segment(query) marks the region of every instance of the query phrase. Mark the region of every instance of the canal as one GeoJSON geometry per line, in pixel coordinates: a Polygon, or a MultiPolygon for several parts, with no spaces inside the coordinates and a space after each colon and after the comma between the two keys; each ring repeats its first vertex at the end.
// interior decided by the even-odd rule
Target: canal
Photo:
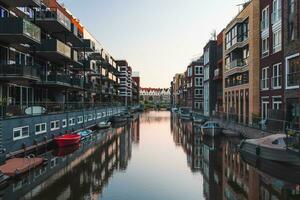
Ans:
{"type": "Polygon", "coordinates": [[[198,129],[190,121],[183,121],[169,112],[159,112],[151,111],[135,116],[129,123],[120,125],[111,129],[97,133],[80,145],[63,149],[46,150],[42,155],[48,159],[47,164],[31,171],[15,180],[10,181],[8,185],[1,189],[0,199],[34,199],[39,200],[56,199],[60,200],[65,199],[130,200],[152,200],[156,199],[171,200],[232,199],[261,199],[265,200],[288,199],[300,199],[300,168],[264,160],[258,160],[250,155],[241,155],[238,151],[239,138],[221,138],[215,139],[202,137],[198,129]]]}

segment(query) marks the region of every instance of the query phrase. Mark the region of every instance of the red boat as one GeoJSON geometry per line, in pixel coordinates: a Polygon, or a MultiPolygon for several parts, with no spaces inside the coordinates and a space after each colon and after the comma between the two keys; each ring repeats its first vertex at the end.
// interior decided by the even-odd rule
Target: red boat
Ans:
{"type": "Polygon", "coordinates": [[[62,147],[78,144],[80,142],[81,136],[78,134],[64,134],[66,135],[59,136],[54,138],[55,143],[59,146],[57,147],[62,147]]]}

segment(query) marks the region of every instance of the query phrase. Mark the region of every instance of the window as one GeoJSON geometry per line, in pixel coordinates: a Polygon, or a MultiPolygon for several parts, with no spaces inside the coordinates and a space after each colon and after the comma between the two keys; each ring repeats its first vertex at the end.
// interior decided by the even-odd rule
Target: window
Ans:
{"type": "Polygon", "coordinates": [[[54,121],[51,121],[50,124],[50,130],[52,131],[60,129],[60,121],[58,120],[54,121]]]}
{"type": "Polygon", "coordinates": [[[195,95],[196,97],[204,95],[203,94],[203,90],[201,89],[195,89],[195,95]]]}
{"type": "Polygon", "coordinates": [[[262,119],[267,119],[268,117],[268,111],[269,103],[269,99],[265,97],[263,97],[261,101],[261,105],[262,103],[261,107],[262,111],[261,110],[262,116],[261,115],[262,119]]]}
{"type": "Polygon", "coordinates": [[[192,67],[188,67],[188,77],[191,77],[193,75],[193,71],[192,67]]]}
{"type": "Polygon", "coordinates": [[[83,116],[78,116],[77,120],[78,122],[78,124],[82,124],[83,122],[83,116]]]}
{"type": "Polygon", "coordinates": [[[62,128],[66,128],[67,126],[67,121],[68,120],[64,119],[62,121],[62,128]]]}
{"type": "Polygon", "coordinates": [[[88,121],[92,121],[93,120],[93,116],[94,115],[90,114],[88,116],[88,121]]]}
{"type": "Polygon", "coordinates": [[[202,75],[203,73],[203,66],[196,66],[195,69],[195,75],[202,75]]]}
{"type": "Polygon", "coordinates": [[[269,6],[268,6],[262,10],[262,16],[261,27],[261,31],[263,31],[267,29],[268,29],[269,25],[269,6]]]}
{"type": "Polygon", "coordinates": [[[35,132],[36,136],[38,134],[46,133],[47,132],[46,123],[42,123],[40,124],[36,124],[35,127],[35,132]]]}
{"type": "Polygon", "coordinates": [[[195,102],[195,109],[199,110],[203,110],[203,102],[195,102]]]}
{"type": "Polygon", "coordinates": [[[75,118],[70,118],[69,121],[69,126],[74,126],[75,124],[75,118]]]}
{"type": "Polygon", "coordinates": [[[201,77],[196,77],[195,80],[195,86],[200,87],[198,86],[203,86],[203,78],[201,77]]]}
{"type": "Polygon", "coordinates": [[[296,3],[295,1],[297,0],[289,0],[288,3],[288,14],[289,12],[288,17],[289,19],[287,20],[288,24],[288,40],[291,41],[295,39],[295,36],[296,32],[295,27],[296,21],[293,20],[293,18],[295,11],[296,3]]]}
{"type": "Polygon", "coordinates": [[[269,88],[268,83],[268,67],[264,68],[262,70],[261,88],[263,90],[265,90],[269,88]]]}
{"type": "Polygon", "coordinates": [[[266,39],[262,39],[262,57],[265,57],[269,55],[269,38],[264,38],[266,39]]]}
{"type": "Polygon", "coordinates": [[[272,19],[272,23],[274,24],[278,23],[281,19],[281,0],[273,0],[273,8],[272,19]]]}
{"type": "Polygon", "coordinates": [[[29,126],[24,126],[22,127],[18,127],[13,129],[13,140],[17,140],[22,139],[28,137],[29,137],[29,126]]]}
{"type": "Polygon", "coordinates": [[[282,102],[281,97],[273,97],[273,102],[272,109],[276,110],[280,110],[281,108],[282,102]]]}
{"type": "Polygon", "coordinates": [[[282,29],[278,30],[274,32],[273,33],[273,53],[275,53],[281,51],[282,48],[281,45],[282,47],[281,42],[282,38],[281,33],[282,31],[280,30],[282,29]]]}
{"type": "Polygon", "coordinates": [[[299,54],[300,53],[293,55],[286,58],[286,88],[289,89],[299,88],[299,67],[300,63],[299,54]]]}
{"type": "Polygon", "coordinates": [[[0,18],[6,18],[10,15],[9,14],[8,10],[7,10],[0,6],[0,18]]]}
{"type": "Polygon", "coordinates": [[[275,89],[280,89],[281,87],[281,63],[273,65],[272,76],[272,88],[275,89]]]}

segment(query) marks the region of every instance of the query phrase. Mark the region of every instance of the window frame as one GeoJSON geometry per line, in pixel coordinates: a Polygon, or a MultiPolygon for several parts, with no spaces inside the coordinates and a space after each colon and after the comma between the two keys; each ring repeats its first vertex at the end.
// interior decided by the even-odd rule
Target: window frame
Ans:
{"type": "Polygon", "coordinates": [[[28,138],[30,135],[30,130],[28,124],[27,126],[17,127],[13,128],[13,136],[13,141],[16,141],[22,139],[28,138]],[[25,137],[23,134],[23,128],[27,128],[28,129],[28,133],[25,137]],[[15,131],[20,131],[20,136],[16,137],[14,135],[15,135],[14,132],[17,132],[15,131]]]}
{"type": "Polygon", "coordinates": [[[35,124],[35,135],[37,135],[42,134],[47,132],[47,123],[38,123],[40,124],[35,124]],[[40,126],[40,131],[37,132],[36,130],[37,126],[40,126]],[[45,128],[43,131],[41,127],[43,126],[43,124],[45,128]]]}

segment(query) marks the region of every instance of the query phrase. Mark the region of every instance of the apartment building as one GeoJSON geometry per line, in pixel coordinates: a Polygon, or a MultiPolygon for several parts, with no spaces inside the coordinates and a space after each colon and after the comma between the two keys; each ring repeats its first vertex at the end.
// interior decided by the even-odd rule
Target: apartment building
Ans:
{"type": "Polygon", "coordinates": [[[119,112],[122,107],[104,107],[99,104],[105,101],[112,104],[114,95],[117,95],[118,80],[116,76],[118,68],[114,60],[97,41],[69,11],[55,0],[28,0],[24,1],[6,0],[0,0],[0,97],[1,101],[0,110],[1,121],[0,140],[1,157],[5,157],[9,153],[21,150],[46,141],[69,130],[77,130],[85,126],[91,126],[96,124],[110,116],[119,112]]]}
{"type": "Polygon", "coordinates": [[[200,58],[190,64],[190,68],[192,69],[192,79],[191,83],[192,83],[191,87],[192,95],[192,100],[191,104],[192,106],[192,110],[201,113],[203,113],[204,103],[204,95],[203,84],[204,74],[203,57],[200,57],[200,58]]]}
{"type": "Polygon", "coordinates": [[[282,28],[284,27],[283,12],[282,5],[283,7],[283,0],[260,0],[260,24],[261,22],[260,31],[260,111],[262,120],[266,120],[270,119],[268,125],[270,125],[270,128],[277,128],[275,127],[281,123],[279,122],[284,120],[284,88],[285,88],[283,84],[285,80],[283,76],[285,70],[284,67],[284,58],[283,41],[284,35],[282,28]]]}
{"type": "Polygon", "coordinates": [[[260,19],[259,0],[253,0],[244,4],[242,9],[239,13],[227,26],[224,31],[223,64],[223,97],[224,111],[229,118],[238,122],[248,124],[253,122],[253,117],[258,116],[260,112],[259,99],[259,79],[260,71],[259,67],[260,61],[259,41],[260,35],[260,27],[259,23],[260,19]]]}
{"type": "Polygon", "coordinates": [[[216,94],[216,102],[214,106],[215,112],[218,113],[223,112],[223,34],[224,34],[222,30],[217,36],[217,53],[216,57],[217,61],[217,67],[214,71],[213,81],[215,86],[216,94]]]}
{"type": "Polygon", "coordinates": [[[173,78],[172,86],[173,94],[173,101],[174,107],[180,107],[182,103],[182,99],[180,97],[181,89],[180,89],[182,84],[184,75],[181,73],[177,73],[173,78]]]}
{"type": "Polygon", "coordinates": [[[134,70],[132,74],[133,86],[133,90],[132,88],[133,94],[133,104],[139,104],[140,96],[140,77],[139,72],[135,71],[134,70]]]}
{"type": "Polygon", "coordinates": [[[132,101],[132,68],[129,66],[127,61],[125,60],[117,60],[116,62],[119,67],[119,73],[118,77],[120,82],[119,85],[119,95],[121,99],[121,102],[125,105],[131,105],[132,101]]]}
{"type": "Polygon", "coordinates": [[[215,108],[217,100],[217,92],[216,88],[217,86],[215,81],[214,80],[214,73],[217,68],[217,41],[213,39],[208,42],[205,46],[203,50],[204,54],[204,78],[203,82],[204,86],[204,115],[207,116],[211,116],[215,108]]]}
{"type": "MultiPolygon", "coordinates": [[[[284,82],[283,82],[285,89],[284,96],[286,116],[286,121],[289,121],[289,128],[299,128],[299,92],[300,94],[299,85],[299,69],[300,63],[299,48],[300,44],[299,17],[299,7],[300,2],[296,0],[288,0],[281,2],[281,8],[283,11],[283,36],[283,47],[285,64],[284,65],[284,82]]],[[[278,7],[280,4],[278,1],[278,7]]]]}

